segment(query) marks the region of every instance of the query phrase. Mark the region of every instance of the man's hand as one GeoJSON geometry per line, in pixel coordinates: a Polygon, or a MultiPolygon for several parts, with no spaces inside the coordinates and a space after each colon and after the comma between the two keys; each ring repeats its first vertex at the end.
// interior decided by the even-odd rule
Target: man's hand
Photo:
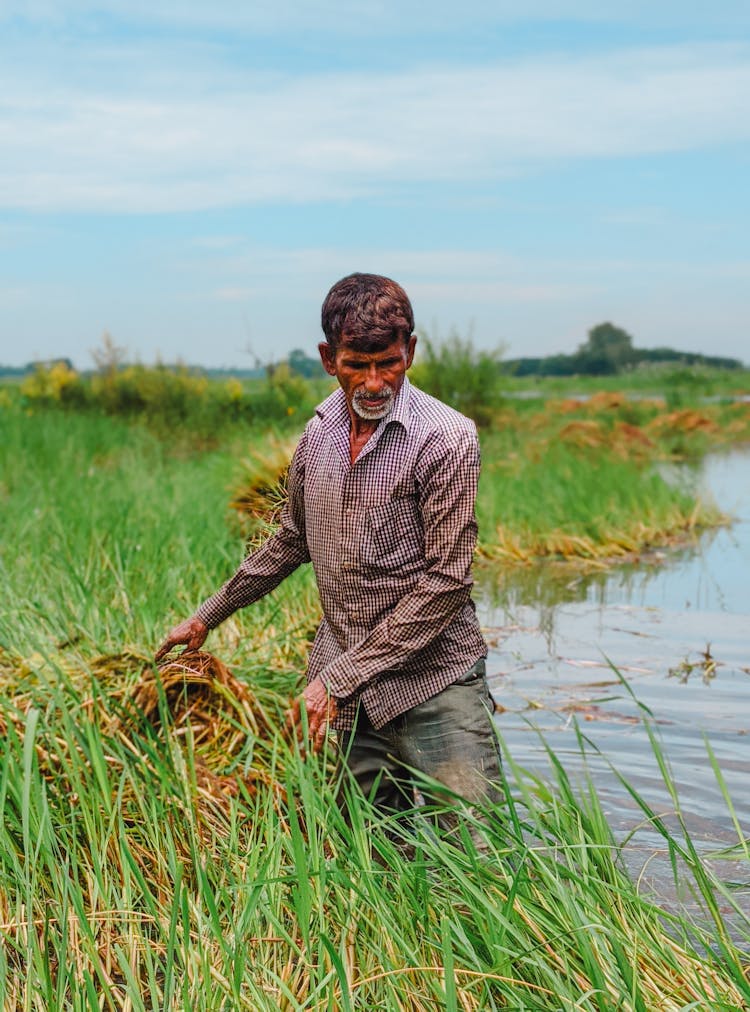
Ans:
{"type": "Polygon", "coordinates": [[[160,661],[175,645],[185,644],[187,650],[198,650],[203,644],[209,632],[208,628],[202,620],[193,616],[173,628],[155,654],[155,661],[160,661]]]}
{"type": "Polygon", "coordinates": [[[291,708],[287,713],[287,729],[290,734],[298,733],[301,725],[301,710],[304,705],[307,714],[308,730],[312,745],[312,751],[317,752],[322,748],[328,728],[335,718],[338,711],[337,702],[319,677],[314,679],[308,684],[299,698],[295,700],[291,708]]]}

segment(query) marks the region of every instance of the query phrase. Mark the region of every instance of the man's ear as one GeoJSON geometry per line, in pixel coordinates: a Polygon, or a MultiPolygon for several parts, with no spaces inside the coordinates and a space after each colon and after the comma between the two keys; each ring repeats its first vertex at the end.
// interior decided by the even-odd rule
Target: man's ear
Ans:
{"type": "Polygon", "coordinates": [[[335,353],[328,342],[320,342],[318,348],[322,364],[326,372],[332,376],[336,375],[335,353]]]}
{"type": "Polygon", "coordinates": [[[407,344],[407,348],[406,369],[408,370],[411,366],[413,361],[417,340],[417,334],[412,334],[407,344]]]}

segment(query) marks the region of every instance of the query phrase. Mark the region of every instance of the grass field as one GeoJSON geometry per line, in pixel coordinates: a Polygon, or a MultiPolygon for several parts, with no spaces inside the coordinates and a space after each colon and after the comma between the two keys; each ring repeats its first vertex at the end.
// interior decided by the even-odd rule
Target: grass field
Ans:
{"type": "MultiPolygon", "coordinates": [[[[271,597],[225,623],[206,645],[229,665],[238,682],[195,681],[161,694],[149,658],[166,630],[224,580],[242,556],[245,527],[229,503],[249,477],[241,463],[253,447],[262,459],[267,431],[243,424],[210,442],[100,414],[11,404],[2,411],[0,588],[5,603],[0,616],[0,794],[4,815],[0,836],[0,1000],[6,1009],[327,1009],[733,1010],[750,1007],[749,959],[750,921],[737,895],[707,868],[684,831],[675,832],[633,792],[644,816],[662,835],[683,888],[692,889],[705,910],[699,924],[659,909],[627,875],[593,787],[571,783],[554,755],[552,782],[541,782],[505,758],[507,799],[474,828],[486,841],[488,856],[478,855],[471,835],[445,840],[425,818],[417,826],[411,861],[395,847],[391,828],[359,798],[347,823],[335,805],[330,757],[305,758],[277,731],[289,697],[298,688],[319,607],[309,571],[298,572],[271,597]],[[143,684],[151,686],[153,706],[144,710],[143,684]]],[[[520,406],[482,438],[485,473],[480,510],[485,553],[504,559],[569,554],[559,532],[607,558],[634,518],[652,507],[650,536],[678,537],[681,524],[662,521],[672,510],[703,523],[690,491],[675,490],[658,476],[657,461],[720,442],[743,413],[726,404],[700,410],[709,426],[660,428],[664,405],[520,406]],[[645,433],[650,445],[622,428],[623,423],[645,433]]],[[[733,857],[750,862],[740,828],[733,857]]],[[[670,790],[668,765],[652,736],[670,790]]]]}

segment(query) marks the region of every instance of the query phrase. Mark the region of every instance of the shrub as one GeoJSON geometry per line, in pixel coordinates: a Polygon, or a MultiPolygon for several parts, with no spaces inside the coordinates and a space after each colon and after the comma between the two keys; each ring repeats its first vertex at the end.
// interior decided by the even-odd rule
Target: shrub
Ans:
{"type": "Polygon", "coordinates": [[[78,373],[62,360],[49,365],[38,364],[34,370],[21,384],[21,395],[26,401],[41,405],[61,405],[82,406],[86,400],[86,389],[78,373]]]}
{"type": "Polygon", "coordinates": [[[471,338],[464,339],[454,330],[445,341],[436,341],[421,334],[417,361],[412,372],[413,379],[417,386],[472,418],[479,425],[488,425],[502,403],[500,363],[503,352],[502,347],[487,351],[476,349],[471,338]]]}

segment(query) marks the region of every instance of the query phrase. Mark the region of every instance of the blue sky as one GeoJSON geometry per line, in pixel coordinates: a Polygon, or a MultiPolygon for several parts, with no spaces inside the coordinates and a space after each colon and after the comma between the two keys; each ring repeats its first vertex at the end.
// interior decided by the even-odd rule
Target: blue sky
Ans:
{"type": "Polygon", "coordinates": [[[0,362],[8,365],[65,354],[86,369],[105,329],[135,358],[231,366],[278,359],[294,348],[315,349],[321,300],[334,280],[354,270],[381,272],[399,279],[412,298],[419,327],[437,337],[455,328],[484,348],[503,344],[509,357],[572,351],[598,321],[611,320],[630,331],[638,347],[665,345],[750,359],[750,197],[750,5],[745,1],[687,5],[667,0],[622,4],[545,0],[416,4],[404,1],[250,3],[124,0],[4,0],[0,4],[0,362]]]}

